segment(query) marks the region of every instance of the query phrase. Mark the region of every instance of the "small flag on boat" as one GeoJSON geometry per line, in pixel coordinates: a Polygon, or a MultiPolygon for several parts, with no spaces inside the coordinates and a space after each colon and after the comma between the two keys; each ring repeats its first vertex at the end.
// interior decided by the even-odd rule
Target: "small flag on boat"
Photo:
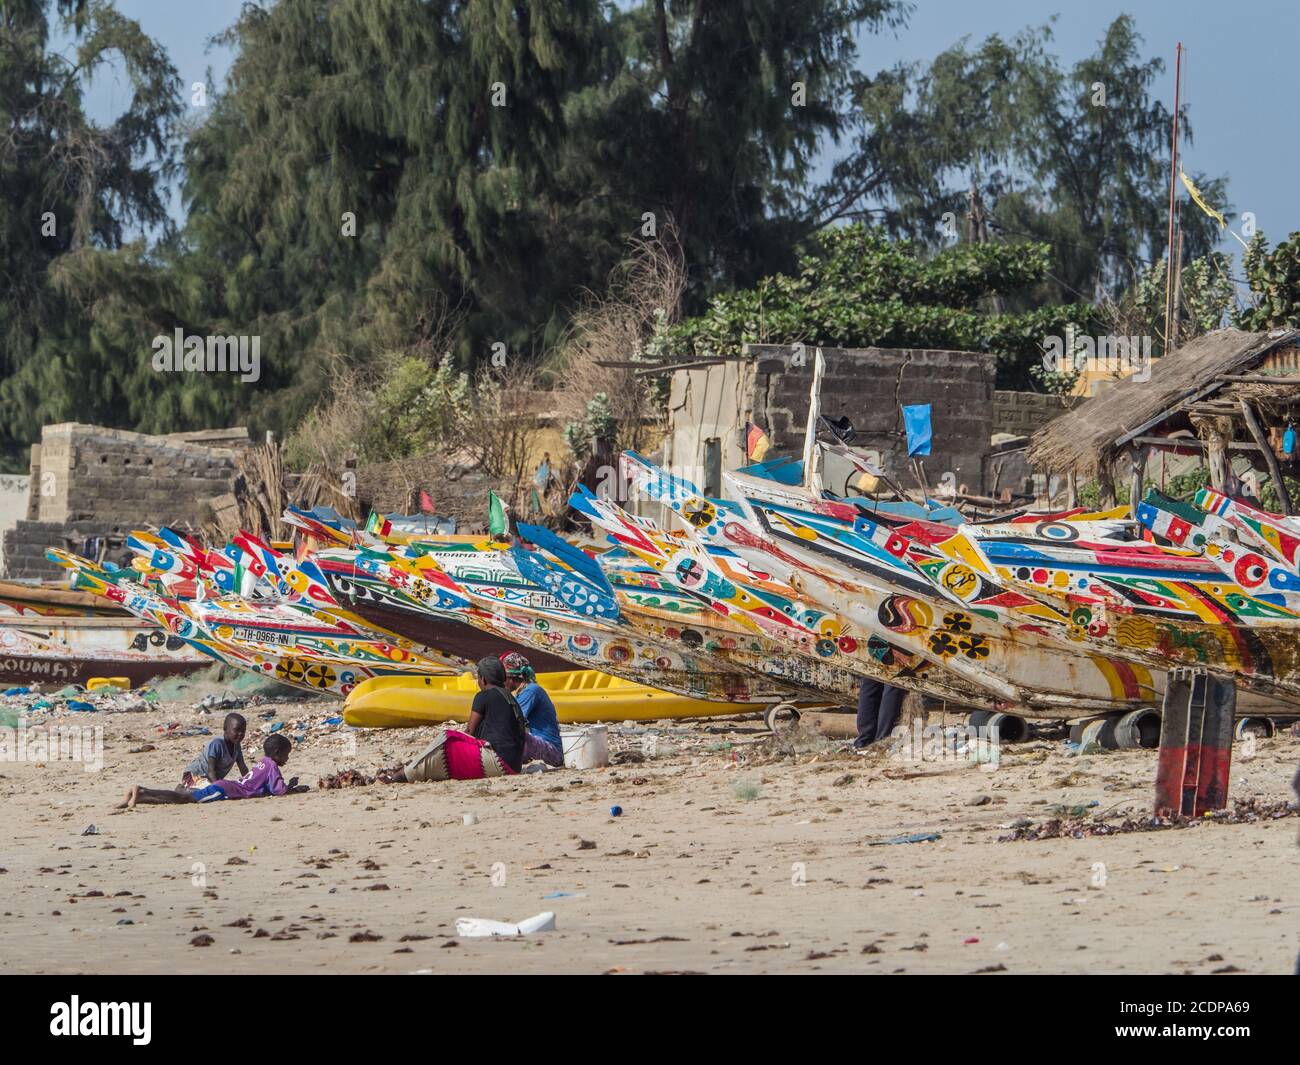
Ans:
{"type": "Polygon", "coordinates": [[[505,504],[494,492],[489,491],[489,533],[493,536],[505,536],[508,531],[508,522],[505,504]]]}
{"type": "Polygon", "coordinates": [[[1140,523],[1153,533],[1181,546],[1186,540],[1193,527],[1191,523],[1168,511],[1156,507],[1149,503],[1143,502],[1138,505],[1136,515],[1140,523]]]}
{"type": "Polygon", "coordinates": [[[754,462],[761,462],[765,456],[771,449],[771,442],[766,433],[759,427],[752,423],[747,423],[746,451],[748,459],[754,462]]]}
{"type": "Polygon", "coordinates": [[[421,489],[419,493],[419,508],[422,513],[432,513],[435,508],[434,502],[426,490],[421,489]]]}
{"type": "Polygon", "coordinates": [[[387,536],[391,531],[391,523],[377,512],[372,512],[367,522],[366,527],[367,531],[372,534],[381,537],[387,536]]]}
{"type": "Polygon", "coordinates": [[[930,455],[932,438],[931,421],[931,404],[922,404],[901,407],[907,441],[907,452],[909,457],[930,455]]]}

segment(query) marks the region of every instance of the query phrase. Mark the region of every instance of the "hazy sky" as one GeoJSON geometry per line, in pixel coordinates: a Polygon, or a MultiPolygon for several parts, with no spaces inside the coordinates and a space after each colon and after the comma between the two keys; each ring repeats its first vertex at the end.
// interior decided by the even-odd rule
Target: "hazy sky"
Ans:
{"type": "MultiPolygon", "coordinates": [[[[1172,108],[1174,48],[1180,39],[1185,47],[1183,97],[1188,106],[1196,140],[1183,151],[1187,170],[1230,176],[1229,195],[1236,212],[1250,211],[1273,243],[1300,227],[1300,210],[1294,190],[1300,157],[1293,107],[1293,73],[1300,15],[1294,0],[1236,0],[1232,4],[1205,0],[1145,0],[1123,3],[1104,0],[1068,5],[1051,0],[918,0],[907,27],[895,32],[861,37],[860,63],[864,69],[880,69],[901,61],[928,60],[965,36],[975,42],[995,32],[1005,37],[1057,15],[1053,48],[1066,66],[1094,50],[1108,23],[1121,13],[1132,14],[1145,41],[1143,54],[1165,57],[1167,69],[1153,91],[1172,108]]],[[[228,50],[208,47],[208,39],[231,24],[239,13],[241,0],[117,0],[116,7],[164,45],[186,86],[203,79],[209,66],[219,87],[232,59],[228,50]]],[[[124,79],[109,73],[95,81],[89,108],[96,117],[113,115],[124,103],[128,90],[124,79]]],[[[1237,242],[1225,237],[1223,250],[1233,250],[1237,242]]],[[[172,211],[180,218],[178,201],[172,211]]]]}

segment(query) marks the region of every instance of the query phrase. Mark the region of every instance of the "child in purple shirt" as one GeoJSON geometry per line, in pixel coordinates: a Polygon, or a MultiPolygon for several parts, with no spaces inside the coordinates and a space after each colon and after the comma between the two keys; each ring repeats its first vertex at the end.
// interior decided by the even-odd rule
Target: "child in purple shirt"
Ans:
{"type": "Polygon", "coordinates": [[[176,804],[274,796],[307,791],[307,786],[299,786],[297,777],[291,778],[286,785],[279,769],[287,762],[292,746],[290,740],[281,734],[274,734],[264,742],[264,758],[246,775],[236,780],[218,780],[197,790],[180,787],[173,790],[144,788],[136,784],[128,791],[124,800],[118,807],[129,809],[139,804],[176,804]]]}

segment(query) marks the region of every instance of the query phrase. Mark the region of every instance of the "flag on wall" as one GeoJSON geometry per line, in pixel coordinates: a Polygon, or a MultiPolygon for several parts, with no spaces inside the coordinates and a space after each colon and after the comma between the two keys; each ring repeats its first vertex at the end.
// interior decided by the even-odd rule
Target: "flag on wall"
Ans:
{"type": "Polygon", "coordinates": [[[435,508],[434,502],[426,490],[421,489],[419,493],[419,508],[422,513],[432,513],[435,508]]]}
{"type": "Polygon", "coordinates": [[[771,443],[766,433],[759,427],[752,423],[747,423],[746,432],[746,453],[749,460],[755,462],[761,462],[766,454],[771,450],[771,443]]]}

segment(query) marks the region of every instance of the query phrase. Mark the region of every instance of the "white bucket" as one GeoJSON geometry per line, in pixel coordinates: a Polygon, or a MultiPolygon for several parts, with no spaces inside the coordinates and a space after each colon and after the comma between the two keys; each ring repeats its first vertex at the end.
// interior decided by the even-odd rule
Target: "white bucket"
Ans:
{"type": "Polygon", "coordinates": [[[607,730],[606,725],[594,725],[582,728],[561,728],[560,733],[565,767],[575,769],[586,769],[602,767],[608,765],[608,753],[607,730]]]}

